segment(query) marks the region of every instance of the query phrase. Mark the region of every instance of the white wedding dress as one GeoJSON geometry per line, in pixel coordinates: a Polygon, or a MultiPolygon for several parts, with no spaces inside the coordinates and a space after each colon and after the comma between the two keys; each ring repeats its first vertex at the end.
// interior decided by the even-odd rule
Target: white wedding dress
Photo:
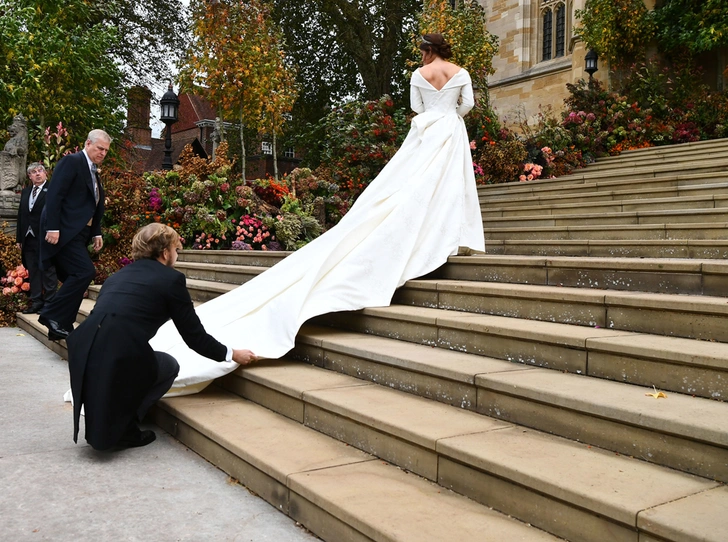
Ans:
{"type": "MultiPolygon", "coordinates": [[[[484,252],[484,235],[467,132],[462,118],[474,105],[470,75],[463,68],[438,91],[416,70],[411,79],[411,105],[417,115],[401,148],[360,196],[338,225],[247,283],[198,307],[197,312],[206,330],[229,347],[250,349],[261,358],[280,358],[293,347],[297,332],[307,319],[326,313],[389,305],[394,291],[408,280],[424,275],[438,268],[461,247],[484,252]]],[[[170,320],[150,342],[155,350],[168,352],[178,360],[181,371],[167,397],[198,392],[216,378],[233,371],[238,365],[233,362],[217,362],[201,357],[187,347],[170,320]]]]}

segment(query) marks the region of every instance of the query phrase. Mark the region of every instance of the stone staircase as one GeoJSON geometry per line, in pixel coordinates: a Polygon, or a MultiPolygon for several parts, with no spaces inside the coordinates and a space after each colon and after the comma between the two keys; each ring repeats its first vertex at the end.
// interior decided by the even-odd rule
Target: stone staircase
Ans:
{"type": "MultiPolygon", "coordinates": [[[[295,349],[284,358],[237,370],[198,395],[163,400],[153,415],[157,424],[325,540],[499,541],[536,540],[667,542],[728,540],[728,404],[728,262],[728,217],[728,141],[717,141],[634,151],[600,161],[573,175],[552,180],[480,188],[488,254],[451,258],[439,271],[401,287],[390,306],[322,316],[302,328],[295,349]]],[[[178,263],[194,299],[206,301],[248,280],[285,257],[285,253],[184,251],[178,263]]],[[[19,326],[45,341],[36,317],[18,316],[19,326]]],[[[78,316],[81,321],[90,311],[99,288],[93,287],[78,316]]],[[[64,344],[50,344],[63,356],[64,344]]]]}

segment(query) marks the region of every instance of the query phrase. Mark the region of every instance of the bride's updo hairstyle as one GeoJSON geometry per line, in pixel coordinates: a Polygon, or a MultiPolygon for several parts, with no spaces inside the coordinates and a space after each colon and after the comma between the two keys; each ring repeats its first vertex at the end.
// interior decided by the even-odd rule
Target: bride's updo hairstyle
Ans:
{"type": "Polygon", "coordinates": [[[152,223],[145,226],[139,230],[133,239],[132,244],[132,257],[134,260],[147,259],[158,259],[162,254],[164,249],[175,250],[182,247],[178,233],[172,228],[164,224],[156,223],[152,223]]]}
{"type": "Polygon", "coordinates": [[[445,41],[444,37],[438,33],[433,33],[429,34],[422,35],[422,41],[419,47],[422,51],[431,52],[443,59],[447,59],[452,57],[451,47],[449,43],[445,41]]]}

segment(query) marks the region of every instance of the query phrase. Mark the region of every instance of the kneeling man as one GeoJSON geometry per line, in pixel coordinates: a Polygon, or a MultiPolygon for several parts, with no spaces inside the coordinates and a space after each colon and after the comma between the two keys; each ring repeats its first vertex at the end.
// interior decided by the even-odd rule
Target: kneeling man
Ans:
{"type": "Polygon", "coordinates": [[[176,360],[168,354],[153,351],[148,342],[170,317],[187,345],[201,355],[217,361],[231,360],[244,365],[256,360],[255,355],[248,350],[231,350],[206,332],[195,312],[183,274],[173,269],[181,245],[178,234],[168,226],[155,223],[143,227],[133,239],[132,254],[135,261],[110,277],[104,284],[91,315],[67,337],[71,386],[74,403],[74,441],[77,442],[81,405],[85,411],[85,439],[95,449],[104,450],[114,447],[133,447],[147,445],[156,439],[153,431],[140,431],[137,424],[149,408],[169,390],[179,370],[176,360]]]}

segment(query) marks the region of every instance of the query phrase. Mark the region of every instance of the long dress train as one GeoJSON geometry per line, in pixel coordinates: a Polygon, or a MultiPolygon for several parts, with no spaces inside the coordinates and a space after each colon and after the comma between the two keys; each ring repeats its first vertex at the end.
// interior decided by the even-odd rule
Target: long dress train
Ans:
{"type": "MultiPolygon", "coordinates": [[[[223,343],[235,348],[248,348],[261,358],[279,358],[293,347],[297,332],[306,320],[325,313],[389,305],[395,289],[411,279],[427,274],[440,266],[461,247],[484,252],[484,235],[467,132],[462,118],[474,105],[470,75],[462,68],[441,90],[435,89],[416,69],[411,80],[411,104],[417,115],[401,148],[360,196],[350,210],[335,227],[245,284],[198,307],[197,312],[206,330],[223,343]]],[[[167,352],[178,360],[181,372],[167,396],[181,395],[198,392],[212,380],[237,368],[234,362],[215,362],[199,356],[185,345],[172,323],[167,322],[150,342],[154,350],[167,352]]]]}

